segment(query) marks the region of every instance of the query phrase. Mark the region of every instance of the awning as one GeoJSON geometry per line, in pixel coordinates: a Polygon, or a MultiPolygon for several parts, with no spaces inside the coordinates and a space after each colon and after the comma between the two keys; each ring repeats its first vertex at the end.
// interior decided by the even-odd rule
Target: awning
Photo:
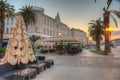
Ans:
{"type": "Polygon", "coordinates": [[[38,36],[42,38],[46,38],[51,37],[51,36],[43,34],[32,32],[33,33],[28,33],[29,36],[36,35],[34,36],[38,36]]]}
{"type": "Polygon", "coordinates": [[[44,41],[49,42],[79,42],[79,41],[72,37],[62,36],[58,37],[51,37],[44,39],[44,41]]]}

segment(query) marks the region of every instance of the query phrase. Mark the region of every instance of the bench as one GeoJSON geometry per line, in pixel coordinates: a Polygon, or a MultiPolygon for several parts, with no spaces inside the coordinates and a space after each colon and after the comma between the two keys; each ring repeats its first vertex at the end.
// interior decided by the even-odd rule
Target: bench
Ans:
{"type": "Polygon", "coordinates": [[[37,74],[39,74],[39,73],[44,71],[45,69],[46,71],[46,64],[45,63],[42,63],[38,64],[34,64],[29,67],[31,68],[35,68],[37,70],[37,74]]]}
{"type": "Polygon", "coordinates": [[[54,60],[50,59],[49,59],[45,61],[47,69],[48,68],[50,68],[53,64],[54,66],[54,60]]]}
{"type": "Polygon", "coordinates": [[[50,59],[46,60],[46,62],[48,62],[52,65],[54,65],[54,60],[50,59]]]}
{"type": "Polygon", "coordinates": [[[13,66],[8,63],[0,63],[0,79],[2,74],[3,76],[3,74],[13,70],[15,67],[16,66],[13,66]]]}
{"type": "Polygon", "coordinates": [[[19,71],[18,71],[12,75],[12,79],[15,80],[30,80],[31,78],[35,78],[37,73],[36,70],[36,69],[27,68],[19,71]]]}
{"type": "Polygon", "coordinates": [[[8,79],[0,78],[0,80],[6,80],[8,79]]]}
{"type": "Polygon", "coordinates": [[[41,71],[42,73],[45,69],[46,71],[46,63],[42,63],[38,65],[41,67],[41,71]]]}

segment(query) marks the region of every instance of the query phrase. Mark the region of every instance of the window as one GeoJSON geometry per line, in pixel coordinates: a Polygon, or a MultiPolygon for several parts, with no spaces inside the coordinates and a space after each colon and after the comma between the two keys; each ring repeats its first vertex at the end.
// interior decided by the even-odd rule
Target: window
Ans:
{"type": "Polygon", "coordinates": [[[12,33],[12,29],[11,27],[11,31],[12,33]]]}
{"type": "Polygon", "coordinates": [[[37,16],[36,15],[35,19],[36,17],[36,24],[39,20],[37,16]]]}
{"type": "Polygon", "coordinates": [[[59,24],[56,24],[57,29],[59,29],[59,24]]]}
{"type": "Polygon", "coordinates": [[[52,31],[50,29],[50,35],[52,35],[52,31]]]}
{"type": "Polygon", "coordinates": [[[55,35],[55,31],[53,31],[53,35],[55,35]]]}
{"type": "Polygon", "coordinates": [[[11,18],[11,24],[13,24],[13,18],[11,18]]]}
{"type": "Polygon", "coordinates": [[[9,25],[9,18],[7,18],[7,25],[9,25]]]}
{"type": "Polygon", "coordinates": [[[9,28],[6,28],[6,32],[8,35],[9,31],[9,28]]]}
{"type": "Polygon", "coordinates": [[[58,36],[58,32],[56,31],[55,30],[55,35],[58,36]]]}
{"type": "Polygon", "coordinates": [[[49,29],[47,29],[47,34],[49,34],[49,29]]]}
{"type": "Polygon", "coordinates": [[[44,19],[44,25],[46,25],[46,19],[44,19]]]}
{"type": "Polygon", "coordinates": [[[52,21],[50,25],[52,28],[53,26],[52,25],[52,21]]]}
{"type": "Polygon", "coordinates": [[[53,27],[54,29],[54,25],[53,23],[53,27]]]}
{"type": "Polygon", "coordinates": [[[44,27],[44,34],[46,34],[46,29],[44,27]]]}
{"type": "Polygon", "coordinates": [[[47,24],[49,27],[49,21],[48,19],[47,24]]]}
{"type": "Polygon", "coordinates": [[[36,33],[38,28],[38,27],[36,25],[35,30],[36,33]]]}

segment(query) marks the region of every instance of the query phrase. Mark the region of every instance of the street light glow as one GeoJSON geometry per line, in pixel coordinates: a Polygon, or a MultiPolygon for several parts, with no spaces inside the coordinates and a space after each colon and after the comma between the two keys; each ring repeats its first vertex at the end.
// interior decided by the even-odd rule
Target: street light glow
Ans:
{"type": "Polygon", "coordinates": [[[59,32],[58,35],[61,36],[62,34],[63,33],[59,32]]]}
{"type": "Polygon", "coordinates": [[[117,31],[117,29],[112,27],[107,28],[104,30],[112,32],[114,31],[117,31]]]}

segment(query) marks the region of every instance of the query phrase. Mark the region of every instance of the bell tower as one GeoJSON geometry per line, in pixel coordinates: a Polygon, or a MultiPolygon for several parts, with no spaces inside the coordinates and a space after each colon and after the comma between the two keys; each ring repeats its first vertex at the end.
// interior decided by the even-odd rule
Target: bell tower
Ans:
{"type": "Polygon", "coordinates": [[[60,18],[59,13],[58,11],[57,14],[55,18],[56,21],[59,22],[60,22],[60,18]]]}

